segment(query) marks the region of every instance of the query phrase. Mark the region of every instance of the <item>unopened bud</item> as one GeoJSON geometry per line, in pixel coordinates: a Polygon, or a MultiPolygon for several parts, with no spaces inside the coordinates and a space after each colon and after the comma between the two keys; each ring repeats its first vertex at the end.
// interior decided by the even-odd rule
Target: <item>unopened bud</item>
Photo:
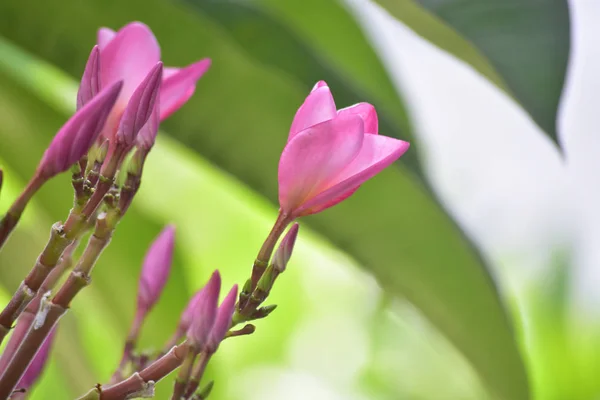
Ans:
{"type": "Polygon", "coordinates": [[[210,394],[212,390],[214,385],[214,381],[210,381],[203,389],[198,392],[197,397],[198,400],[206,400],[210,394]]]}
{"type": "Polygon", "coordinates": [[[147,154],[144,150],[138,148],[134,153],[129,162],[127,170],[128,174],[136,176],[141,176],[144,164],[147,154]]]}
{"type": "Polygon", "coordinates": [[[77,111],[85,105],[95,96],[100,92],[100,52],[98,46],[94,46],[87,61],[81,81],[77,95],[77,111]]]}
{"type": "Polygon", "coordinates": [[[234,285],[219,307],[215,321],[210,333],[206,347],[207,351],[211,353],[215,352],[231,326],[233,314],[235,310],[235,305],[237,298],[238,286],[234,285]]]}
{"type": "Polygon", "coordinates": [[[260,308],[253,313],[251,319],[255,320],[264,318],[271,314],[277,307],[277,305],[269,305],[260,308]]]}
{"type": "Polygon", "coordinates": [[[289,261],[291,257],[298,233],[299,227],[299,223],[294,223],[288,231],[285,236],[282,240],[273,258],[272,264],[275,269],[280,273],[284,272],[289,261]]]}
{"type": "Polygon", "coordinates": [[[201,348],[205,346],[216,319],[218,311],[218,300],[221,284],[221,278],[219,272],[215,271],[203,289],[195,305],[191,324],[187,333],[188,338],[196,347],[201,348]]]}

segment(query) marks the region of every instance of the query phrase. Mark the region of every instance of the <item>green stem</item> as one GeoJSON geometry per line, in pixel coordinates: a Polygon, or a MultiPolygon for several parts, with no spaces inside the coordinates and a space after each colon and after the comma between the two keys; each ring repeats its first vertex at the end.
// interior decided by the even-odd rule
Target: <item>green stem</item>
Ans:
{"type": "Polygon", "coordinates": [[[200,357],[192,372],[192,377],[190,380],[185,392],[184,398],[188,398],[192,396],[198,387],[201,381],[204,374],[205,370],[212,355],[207,352],[202,352],[200,357]]]}
{"type": "Polygon", "coordinates": [[[184,394],[189,381],[196,356],[196,351],[192,345],[188,349],[183,362],[179,370],[178,375],[174,384],[174,388],[171,400],[180,400],[184,394]]]}

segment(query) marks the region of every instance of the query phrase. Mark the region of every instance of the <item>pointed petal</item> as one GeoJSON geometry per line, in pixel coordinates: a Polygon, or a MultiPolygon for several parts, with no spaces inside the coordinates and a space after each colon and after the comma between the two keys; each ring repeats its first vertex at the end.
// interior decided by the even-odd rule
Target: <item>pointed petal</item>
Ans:
{"type": "Polygon", "coordinates": [[[279,200],[282,210],[291,214],[305,203],[332,185],[330,181],[340,174],[343,169],[356,157],[362,145],[363,135],[363,122],[361,118],[355,115],[348,115],[339,117],[314,126],[299,133],[284,148],[279,164],[278,178],[279,182],[279,200]]]}
{"type": "Polygon", "coordinates": [[[179,329],[182,331],[187,331],[189,328],[193,320],[194,313],[199,302],[203,295],[203,289],[199,289],[193,296],[189,301],[184,311],[182,312],[179,323],[179,329]]]}
{"type": "Polygon", "coordinates": [[[169,70],[169,76],[164,77],[160,95],[161,99],[160,119],[163,120],[181,107],[194,93],[196,83],[200,78],[209,68],[211,64],[211,60],[207,58],[199,61],[184,68],[178,70],[171,68],[169,70]]]}
{"type": "Polygon", "coordinates": [[[359,115],[364,121],[364,132],[370,134],[378,134],[378,119],[376,111],[373,105],[366,103],[358,103],[348,107],[338,110],[338,115],[342,115],[351,114],[359,115]]]}
{"type": "Polygon", "coordinates": [[[100,61],[99,54],[100,52],[98,46],[94,46],[87,61],[77,94],[77,99],[76,106],[77,110],[81,109],[86,104],[100,91],[100,61]]]}
{"type": "Polygon", "coordinates": [[[336,115],[336,106],[332,95],[329,88],[324,81],[320,81],[316,85],[295,114],[290,130],[288,138],[288,142],[296,135],[300,132],[319,123],[333,119],[336,115]]]}
{"type": "Polygon", "coordinates": [[[149,72],[160,60],[160,49],[158,43],[151,30],[145,24],[135,22],[127,25],[119,31],[101,52],[101,82],[104,87],[118,80],[124,80],[124,86],[118,102],[124,107],[133,93],[149,72]]]}
{"type": "Polygon", "coordinates": [[[103,27],[98,30],[97,35],[97,46],[98,44],[100,50],[103,50],[117,34],[114,30],[113,30],[109,28],[103,27]]]}
{"type": "Polygon", "coordinates": [[[153,146],[155,142],[158,130],[160,123],[159,115],[160,99],[156,100],[152,113],[149,118],[145,125],[141,129],[137,136],[135,141],[136,145],[147,153],[148,153],[153,146]]]}
{"type": "Polygon", "coordinates": [[[73,115],[57,133],[45,152],[38,167],[38,171],[42,176],[49,178],[66,170],[80,159],[89,150],[101,131],[114,105],[122,86],[122,82],[117,82],[102,91],[73,115]]]}
{"type": "Polygon", "coordinates": [[[138,294],[138,309],[148,312],[158,300],[168,278],[172,264],[175,235],[175,227],[169,224],[159,235],[151,245],[145,257],[140,278],[138,294]]]}
{"type": "Polygon", "coordinates": [[[163,67],[162,62],[158,62],[150,71],[144,80],[135,91],[131,97],[122,116],[116,137],[118,143],[122,145],[126,148],[132,146],[137,136],[141,129],[147,122],[151,115],[159,95],[162,78],[162,71],[163,67]]]}
{"type": "Polygon", "coordinates": [[[218,308],[218,300],[221,284],[221,278],[219,272],[215,271],[212,275],[209,281],[203,289],[202,294],[197,301],[191,325],[188,331],[188,338],[197,346],[201,348],[205,346],[216,319],[218,308]]]}
{"type": "Polygon", "coordinates": [[[219,307],[216,319],[207,344],[207,352],[213,353],[216,351],[221,341],[223,340],[231,325],[233,314],[235,310],[235,305],[237,300],[238,286],[234,285],[219,307]]]}
{"type": "Polygon", "coordinates": [[[336,204],[348,197],[357,190],[360,185],[377,174],[390,165],[408,150],[410,144],[404,141],[384,136],[368,134],[364,136],[363,145],[357,157],[331,182],[331,186],[305,203],[296,213],[303,216],[316,213],[336,204]]]}

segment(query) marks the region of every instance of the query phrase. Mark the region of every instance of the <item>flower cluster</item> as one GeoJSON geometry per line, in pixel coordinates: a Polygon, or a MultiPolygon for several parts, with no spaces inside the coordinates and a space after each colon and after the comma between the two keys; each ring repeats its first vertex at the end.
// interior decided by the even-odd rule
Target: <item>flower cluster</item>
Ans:
{"type": "MultiPolygon", "coordinates": [[[[154,145],[160,122],[184,105],[195,92],[197,80],[209,69],[211,60],[204,59],[182,68],[163,67],[158,42],[148,27],[136,21],[117,31],[101,28],[84,70],[76,100],[76,111],[57,133],[45,152],[30,182],[0,221],[0,248],[8,238],[33,195],[50,178],[71,169],[75,203],[64,223],[58,222],[53,226],[48,243],[0,316],[0,342],[13,331],[0,359],[0,399],[23,397],[39,376],[47,359],[59,318],[66,313],[77,294],[87,286],[96,263],[128,209],[139,188],[146,158],[154,145]],[[88,231],[92,232],[79,258],[75,251],[88,231]],[[115,178],[121,171],[126,178],[121,182],[115,178]]],[[[201,385],[206,366],[225,339],[255,333],[254,322],[269,315],[277,305],[264,305],[279,276],[284,273],[291,258],[299,231],[298,218],[320,212],[348,198],[364,183],[398,159],[409,147],[407,142],[378,134],[378,121],[375,107],[365,102],[338,110],[328,85],[322,81],[317,83],[295,115],[279,163],[279,215],[254,261],[251,275],[240,291],[234,284],[219,304],[222,283],[219,271],[213,273],[207,283],[190,298],[171,337],[158,352],[138,352],[137,342],[145,320],[159,299],[169,277],[175,249],[175,227],[168,224],[151,245],[142,264],[138,288],[136,310],[125,344],[121,361],[108,384],[94,387],[79,399],[118,400],[152,396],[154,384],[178,368],[172,399],[207,399],[214,382],[201,385]]]]}

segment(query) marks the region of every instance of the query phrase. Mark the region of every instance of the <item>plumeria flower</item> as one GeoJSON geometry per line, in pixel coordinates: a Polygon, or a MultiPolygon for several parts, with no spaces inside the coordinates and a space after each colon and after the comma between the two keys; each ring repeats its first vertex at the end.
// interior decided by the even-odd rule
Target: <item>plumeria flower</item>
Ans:
{"type": "MultiPolygon", "coordinates": [[[[97,42],[100,52],[100,82],[102,87],[123,79],[124,86],[108,124],[102,135],[110,140],[116,133],[121,118],[134,92],[152,69],[161,59],[160,48],[156,38],[150,29],[145,24],[138,22],[131,22],[116,32],[108,28],[102,28],[98,31],[97,42]]],[[[206,58],[183,68],[165,68],[159,93],[160,102],[159,119],[163,120],[181,107],[194,93],[197,80],[208,70],[211,60],[206,58]]]]}
{"type": "Polygon", "coordinates": [[[315,86],[295,115],[289,134],[288,141],[281,156],[278,175],[279,183],[279,199],[281,210],[291,219],[316,213],[334,205],[349,197],[366,181],[390,165],[407,151],[410,143],[378,134],[378,120],[375,108],[369,103],[359,103],[349,107],[337,110],[330,90],[325,82],[320,81],[315,86]]]}

